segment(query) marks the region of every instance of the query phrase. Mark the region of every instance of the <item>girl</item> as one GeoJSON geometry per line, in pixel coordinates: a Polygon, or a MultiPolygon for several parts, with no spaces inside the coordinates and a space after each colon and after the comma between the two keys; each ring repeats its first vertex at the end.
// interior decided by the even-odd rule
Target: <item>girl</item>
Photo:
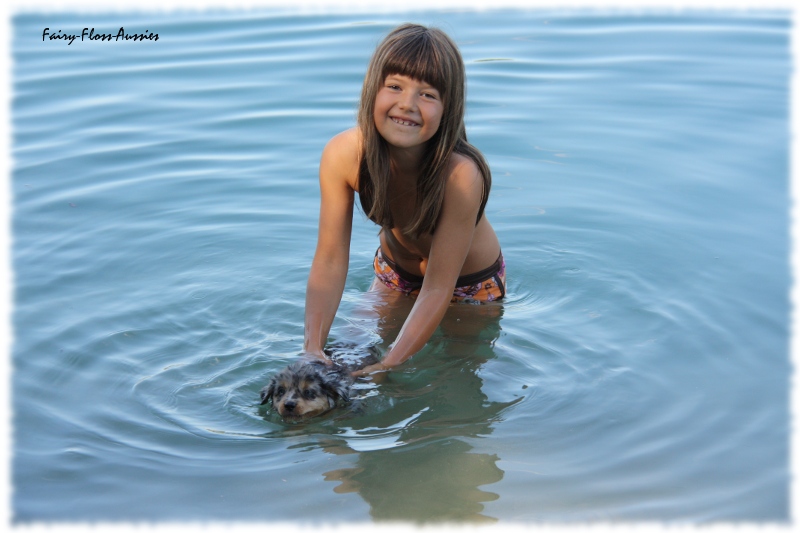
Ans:
{"type": "Polygon", "coordinates": [[[334,136],[324,148],[320,164],[321,203],[318,241],[306,292],[304,352],[325,360],[323,349],[343,292],[348,266],[354,195],[357,191],[363,212],[380,227],[380,244],[374,259],[376,278],[370,290],[398,291],[417,298],[398,335],[380,362],[354,374],[363,375],[391,368],[406,361],[426,344],[442,319],[451,301],[492,301],[505,295],[505,267],[497,237],[484,212],[492,181],[489,168],[479,151],[467,142],[464,123],[465,99],[465,67],[454,41],[438,29],[408,24],[395,28],[376,49],[365,76],[356,127],[334,136]]]}

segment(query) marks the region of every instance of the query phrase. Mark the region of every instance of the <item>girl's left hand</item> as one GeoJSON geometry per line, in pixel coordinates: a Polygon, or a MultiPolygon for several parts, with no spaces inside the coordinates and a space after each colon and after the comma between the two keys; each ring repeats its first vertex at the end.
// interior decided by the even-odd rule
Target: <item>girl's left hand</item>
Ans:
{"type": "Polygon", "coordinates": [[[362,369],[351,372],[351,376],[356,378],[370,376],[371,374],[380,373],[388,371],[391,367],[386,365],[382,362],[378,362],[378,363],[364,367],[362,369]]]}

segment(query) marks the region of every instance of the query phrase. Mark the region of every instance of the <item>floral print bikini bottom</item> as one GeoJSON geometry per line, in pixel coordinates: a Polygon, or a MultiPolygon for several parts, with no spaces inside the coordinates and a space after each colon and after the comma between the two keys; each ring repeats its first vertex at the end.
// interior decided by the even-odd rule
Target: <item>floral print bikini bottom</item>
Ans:
{"type": "MultiPolygon", "coordinates": [[[[493,301],[503,298],[505,294],[505,263],[501,252],[495,263],[482,271],[458,277],[451,302],[457,302],[476,303],[493,301]]],[[[417,295],[422,285],[423,278],[407,272],[402,269],[393,261],[382,255],[381,247],[377,248],[373,264],[376,276],[383,284],[392,289],[408,295],[417,295]]]]}

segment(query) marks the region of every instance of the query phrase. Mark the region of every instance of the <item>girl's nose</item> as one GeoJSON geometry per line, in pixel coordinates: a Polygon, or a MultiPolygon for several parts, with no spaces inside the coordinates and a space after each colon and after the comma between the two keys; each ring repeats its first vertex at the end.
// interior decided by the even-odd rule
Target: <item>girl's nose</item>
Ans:
{"type": "Polygon", "coordinates": [[[400,104],[401,108],[406,109],[414,109],[416,106],[416,97],[412,94],[404,94],[400,100],[400,104]]]}

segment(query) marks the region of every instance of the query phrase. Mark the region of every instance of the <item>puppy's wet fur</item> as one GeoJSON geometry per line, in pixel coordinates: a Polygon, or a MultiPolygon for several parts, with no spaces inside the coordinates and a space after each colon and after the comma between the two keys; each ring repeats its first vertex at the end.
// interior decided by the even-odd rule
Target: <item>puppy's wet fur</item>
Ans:
{"type": "MultiPolygon", "coordinates": [[[[304,360],[293,363],[271,378],[267,386],[260,391],[261,405],[270,402],[281,417],[287,420],[300,420],[320,415],[333,409],[339,401],[349,402],[351,387],[354,381],[349,372],[354,370],[372,364],[378,360],[373,350],[360,361],[358,365],[349,365],[336,361],[329,365],[324,362],[304,360]]],[[[335,357],[333,352],[326,350],[327,355],[335,357]]]]}
{"type": "Polygon", "coordinates": [[[352,379],[343,367],[329,366],[323,362],[301,361],[292,364],[271,378],[270,382],[261,392],[261,405],[271,401],[273,406],[281,417],[293,419],[307,418],[319,415],[335,407],[338,400],[348,401],[352,379]]]}

